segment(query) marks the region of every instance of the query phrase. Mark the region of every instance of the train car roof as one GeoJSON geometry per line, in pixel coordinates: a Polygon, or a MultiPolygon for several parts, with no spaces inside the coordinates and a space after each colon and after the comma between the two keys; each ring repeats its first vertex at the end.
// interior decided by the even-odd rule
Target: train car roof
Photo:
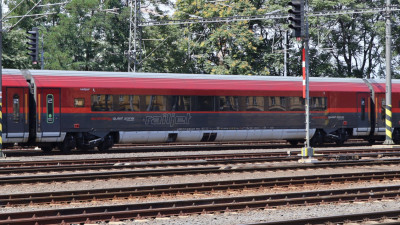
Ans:
{"type": "Polygon", "coordinates": [[[29,87],[29,85],[25,78],[25,77],[20,74],[13,75],[7,74],[3,74],[2,77],[2,86],[7,87],[29,87]]]}
{"type": "MultiPolygon", "coordinates": [[[[386,80],[384,79],[368,79],[368,81],[372,86],[374,89],[375,93],[386,93],[386,80]]],[[[392,79],[392,93],[400,93],[400,80],[396,79],[392,79]]]]}
{"type": "MultiPolygon", "coordinates": [[[[18,74],[23,75],[28,79],[33,79],[35,83],[38,87],[46,87],[53,88],[57,87],[76,88],[114,88],[129,89],[133,88],[140,89],[167,89],[216,90],[242,90],[263,91],[268,90],[275,91],[297,91],[302,90],[302,77],[283,77],[261,76],[225,75],[189,74],[142,73],[114,72],[97,72],[75,71],[39,70],[20,70],[6,69],[3,74],[18,74]]],[[[355,78],[316,78],[312,77],[310,80],[310,91],[325,92],[329,91],[342,92],[354,91],[365,92],[369,91],[363,80],[355,78]]]]}

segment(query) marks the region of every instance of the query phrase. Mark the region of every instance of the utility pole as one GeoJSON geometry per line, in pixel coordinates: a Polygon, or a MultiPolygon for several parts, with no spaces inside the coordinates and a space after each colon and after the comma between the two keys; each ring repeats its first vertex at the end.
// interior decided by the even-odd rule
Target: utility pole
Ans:
{"type": "Polygon", "coordinates": [[[141,32],[141,28],[139,25],[139,20],[141,16],[141,4],[140,6],[141,1],[139,0],[131,0],[129,1],[130,7],[130,24],[129,43],[129,47],[127,55],[128,55],[128,72],[132,71],[135,72],[138,70],[138,64],[141,60],[142,54],[141,56],[142,51],[141,47],[142,37],[141,32]],[[133,62],[133,69],[132,66],[132,60],[133,62]]]}
{"type": "Polygon", "coordinates": [[[305,63],[303,66],[303,73],[305,73],[305,82],[303,81],[303,86],[305,84],[305,96],[306,116],[306,145],[301,151],[303,159],[302,158],[301,162],[310,163],[317,161],[314,157],[314,150],[310,144],[310,105],[309,82],[309,29],[308,16],[304,16],[308,13],[309,8],[308,5],[308,0],[304,0],[304,9],[302,13],[303,19],[304,20],[303,27],[304,32],[302,32],[304,44],[304,53],[305,63]]]}
{"type": "Polygon", "coordinates": [[[385,94],[386,99],[385,114],[386,134],[386,138],[384,142],[385,145],[393,145],[394,143],[392,137],[392,101],[391,95],[392,91],[391,74],[391,66],[392,68],[391,59],[391,43],[392,39],[391,32],[391,11],[390,7],[391,3],[391,0],[386,0],[386,96],[385,94]]]}
{"type": "Polygon", "coordinates": [[[0,3],[0,157],[2,158],[4,157],[3,150],[3,146],[2,133],[3,135],[2,128],[2,106],[2,43],[3,25],[3,20],[2,9],[2,5],[3,1],[1,0],[0,3]]]}
{"type": "Polygon", "coordinates": [[[288,39],[287,34],[288,36],[288,32],[289,31],[285,30],[284,35],[284,77],[287,77],[287,54],[288,48],[287,50],[288,43],[287,45],[288,39]]]}
{"type": "Polygon", "coordinates": [[[306,137],[305,146],[301,150],[302,159],[299,161],[302,162],[311,163],[317,160],[313,159],[314,154],[314,150],[310,145],[310,124],[309,89],[309,41],[308,18],[305,16],[308,11],[308,5],[307,0],[293,0],[287,4],[293,7],[288,12],[294,16],[289,16],[289,20],[293,22],[288,27],[294,30],[294,36],[298,40],[303,40],[302,59],[303,83],[303,97],[305,100],[305,117],[306,137]]]}

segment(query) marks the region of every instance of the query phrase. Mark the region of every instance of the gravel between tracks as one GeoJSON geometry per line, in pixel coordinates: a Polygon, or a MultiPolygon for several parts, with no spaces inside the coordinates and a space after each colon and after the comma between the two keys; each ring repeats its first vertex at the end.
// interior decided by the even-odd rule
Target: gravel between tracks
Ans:
{"type": "MultiPolygon", "coordinates": [[[[345,173],[372,171],[383,171],[398,170],[397,166],[371,166],[373,167],[349,168],[325,169],[290,171],[265,172],[243,173],[234,173],[185,176],[137,179],[107,180],[80,182],[55,183],[49,184],[6,185],[0,187],[0,193],[7,194],[72,190],[82,190],[104,188],[125,187],[149,185],[154,185],[225,180],[259,178],[272,177],[295,176],[318,174],[345,173]]],[[[274,210],[252,210],[247,212],[231,213],[224,213],[216,215],[203,215],[184,217],[183,218],[177,217],[139,221],[125,221],[125,224],[228,224],[254,223],[264,221],[274,221],[346,214],[378,211],[400,209],[400,201],[385,201],[383,202],[374,202],[359,204],[338,204],[298,207],[282,208],[274,210]]],[[[369,182],[320,186],[307,186],[294,188],[276,189],[264,189],[256,191],[250,191],[223,193],[216,193],[209,195],[194,195],[170,196],[159,198],[152,198],[138,199],[131,201],[114,201],[111,204],[124,204],[157,201],[182,200],[186,199],[209,198],[235,196],[270,194],[275,193],[319,190],[377,186],[400,185],[400,181],[395,181],[391,182],[369,182]]],[[[8,158],[5,160],[39,160],[95,158],[124,157],[165,155],[204,154],[210,154],[210,150],[206,152],[190,152],[142,153],[112,154],[80,155],[56,156],[27,157],[8,158]]],[[[68,207],[78,207],[104,205],[110,204],[111,202],[98,202],[94,203],[89,203],[69,205],[60,205],[25,207],[20,207],[0,208],[0,213],[49,209],[68,207]]],[[[241,150],[214,152],[212,153],[229,153],[234,152],[238,153],[253,152],[278,151],[276,150],[258,150],[241,150]]]]}

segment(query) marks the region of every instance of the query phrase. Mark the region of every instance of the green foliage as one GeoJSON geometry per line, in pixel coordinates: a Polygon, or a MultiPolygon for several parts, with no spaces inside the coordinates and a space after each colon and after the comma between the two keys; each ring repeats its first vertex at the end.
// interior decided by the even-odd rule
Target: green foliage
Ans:
{"type": "Polygon", "coordinates": [[[2,63],[4,68],[15,68],[20,69],[33,68],[30,64],[30,57],[26,48],[26,42],[25,44],[26,35],[24,31],[20,30],[14,30],[4,34],[3,39],[3,61],[2,63]]]}

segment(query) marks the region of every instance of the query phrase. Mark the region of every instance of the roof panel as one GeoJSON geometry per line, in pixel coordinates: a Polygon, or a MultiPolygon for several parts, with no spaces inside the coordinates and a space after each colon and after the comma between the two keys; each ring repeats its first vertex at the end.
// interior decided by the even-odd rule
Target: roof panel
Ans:
{"type": "Polygon", "coordinates": [[[15,75],[3,74],[2,77],[2,85],[6,87],[27,87],[29,86],[24,76],[20,75],[15,75]]]}
{"type": "MultiPolygon", "coordinates": [[[[259,91],[271,90],[272,91],[302,91],[302,77],[279,77],[257,76],[225,75],[183,74],[140,73],[108,72],[63,71],[37,70],[16,70],[4,69],[5,73],[12,74],[18,74],[28,78],[33,78],[36,84],[40,87],[55,87],[78,88],[125,88],[149,89],[190,90],[240,90],[244,91],[248,90],[259,91]]],[[[365,92],[369,91],[362,79],[348,78],[312,78],[310,80],[310,91],[332,91],[341,92],[356,91],[365,92]]]]}
{"type": "MultiPolygon", "coordinates": [[[[54,87],[77,88],[115,88],[128,89],[132,88],[139,89],[161,89],[182,90],[186,89],[195,90],[247,90],[260,91],[265,90],[288,91],[297,91],[302,89],[302,80],[297,79],[297,81],[265,80],[227,80],[210,79],[162,78],[140,78],[118,77],[90,77],[68,76],[47,76],[35,75],[34,78],[35,82],[38,87],[54,87]]],[[[315,91],[368,91],[368,87],[363,83],[343,82],[321,82],[323,81],[314,82],[310,81],[310,90],[315,91]]]]}

